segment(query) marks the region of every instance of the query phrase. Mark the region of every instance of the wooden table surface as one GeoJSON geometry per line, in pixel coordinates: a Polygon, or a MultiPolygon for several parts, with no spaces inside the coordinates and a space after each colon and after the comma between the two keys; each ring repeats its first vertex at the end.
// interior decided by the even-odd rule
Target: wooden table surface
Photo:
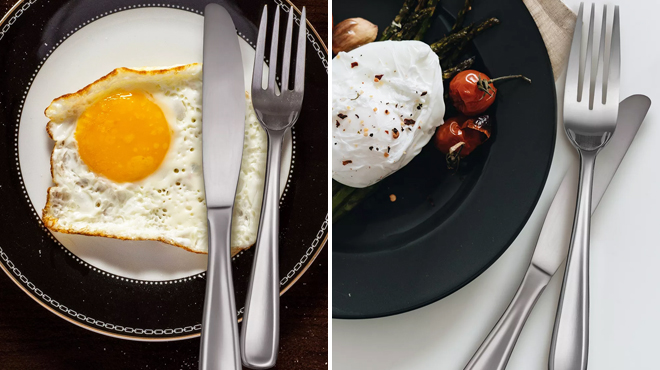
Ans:
{"type": "MultiPolygon", "coordinates": [[[[158,370],[181,369],[196,369],[199,349],[199,339],[160,343],[135,342],[117,339],[96,334],[68,323],[46,310],[20,290],[5,274],[0,273],[0,369],[5,370],[92,370],[112,369],[117,370],[152,369],[158,370]]],[[[277,369],[293,370],[302,369],[327,369],[328,357],[328,292],[327,288],[328,274],[328,251],[325,247],[310,268],[300,279],[281,299],[281,341],[277,369]]],[[[327,45],[327,0],[294,0],[294,5],[307,7],[308,18],[327,45]]],[[[5,14],[15,2],[14,0],[0,0],[0,14],[5,14]]]]}

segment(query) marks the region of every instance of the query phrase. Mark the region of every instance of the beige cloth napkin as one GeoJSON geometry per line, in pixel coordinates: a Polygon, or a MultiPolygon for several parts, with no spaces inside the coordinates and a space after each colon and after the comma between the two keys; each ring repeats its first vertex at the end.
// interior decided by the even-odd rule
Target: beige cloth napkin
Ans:
{"type": "Polygon", "coordinates": [[[557,79],[562,72],[569,55],[573,31],[576,19],[576,15],[560,0],[522,0],[527,7],[535,21],[539,29],[546,46],[554,72],[555,79],[557,79]]]}

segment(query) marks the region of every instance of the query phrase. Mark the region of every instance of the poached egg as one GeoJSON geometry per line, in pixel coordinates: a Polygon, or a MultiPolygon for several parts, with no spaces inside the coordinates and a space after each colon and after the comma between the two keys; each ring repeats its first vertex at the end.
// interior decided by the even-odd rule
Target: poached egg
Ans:
{"type": "Polygon", "coordinates": [[[345,185],[360,188],[372,185],[402,168],[418,155],[434,134],[436,128],[443,123],[444,107],[442,71],[437,56],[426,43],[418,41],[386,41],[370,43],[346,53],[341,51],[333,60],[332,105],[332,178],[345,185]]]}

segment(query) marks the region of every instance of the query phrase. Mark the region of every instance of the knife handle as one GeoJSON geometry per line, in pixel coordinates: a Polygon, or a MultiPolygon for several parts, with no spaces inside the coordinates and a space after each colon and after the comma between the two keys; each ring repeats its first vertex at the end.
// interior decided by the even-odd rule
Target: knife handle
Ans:
{"type": "Polygon", "coordinates": [[[280,291],[278,259],[280,175],[281,149],[285,131],[268,131],[268,137],[269,141],[266,174],[265,187],[261,213],[260,226],[256,242],[255,255],[242,325],[241,344],[243,365],[253,369],[267,369],[273,367],[276,363],[279,345],[279,305],[280,291]]]}
{"type": "Polygon", "coordinates": [[[595,162],[598,151],[586,151],[580,150],[580,178],[574,222],[562,288],[556,316],[551,345],[549,363],[549,370],[586,370],[588,357],[589,327],[589,254],[592,192],[595,162]]]}
{"type": "Polygon", "coordinates": [[[504,370],[524,325],[531,311],[550,280],[552,276],[531,264],[525,276],[512,301],[500,319],[466,366],[464,370],[504,370]]]}
{"type": "Polygon", "coordinates": [[[230,242],[232,213],[232,207],[208,209],[208,227],[209,241],[206,297],[204,304],[201,338],[199,370],[238,370],[242,369],[241,365],[238,338],[237,316],[231,270],[230,242]]]}

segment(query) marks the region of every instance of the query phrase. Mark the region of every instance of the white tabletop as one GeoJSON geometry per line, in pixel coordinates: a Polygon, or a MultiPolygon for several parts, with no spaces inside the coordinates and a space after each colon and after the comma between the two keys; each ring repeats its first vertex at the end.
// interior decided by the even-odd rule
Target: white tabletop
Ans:
{"type": "MultiPolygon", "coordinates": [[[[660,1],[654,0],[621,0],[622,78],[621,98],[638,93],[648,95],[654,104],[593,217],[591,240],[591,317],[589,369],[606,370],[650,370],[659,368],[657,353],[660,342],[660,225],[660,144],[660,113],[660,75],[653,73],[660,65],[660,52],[656,28],[660,11],[660,1]]],[[[547,210],[565,171],[577,158],[560,127],[552,166],[544,192],[532,216],[517,239],[495,264],[470,284],[443,300],[411,312],[391,317],[368,320],[332,320],[332,368],[336,370],[391,369],[403,370],[428,369],[453,370],[462,369],[506,308],[524,275],[547,210]]],[[[563,266],[554,277],[534,309],[521,335],[508,366],[507,370],[546,370],[553,323],[563,274],[563,266]]],[[[576,12],[580,0],[563,0],[576,12]]]]}

